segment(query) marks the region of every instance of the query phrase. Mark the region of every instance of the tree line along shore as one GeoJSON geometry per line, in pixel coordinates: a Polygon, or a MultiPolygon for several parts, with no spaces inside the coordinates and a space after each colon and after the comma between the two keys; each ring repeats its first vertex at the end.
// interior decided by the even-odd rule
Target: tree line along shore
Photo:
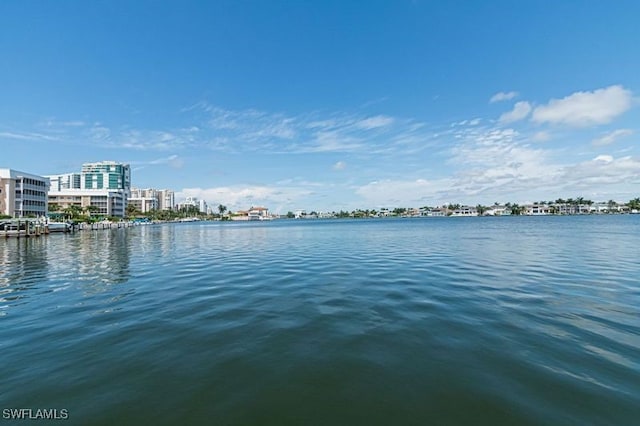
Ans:
{"type": "MultiPolygon", "coordinates": [[[[364,218],[387,217],[438,217],[481,216],[544,215],[624,214],[640,213],[640,197],[634,198],[625,203],[620,203],[613,200],[598,202],[579,197],[564,199],[560,198],[554,201],[541,201],[523,204],[509,202],[486,205],[478,204],[474,206],[457,203],[449,203],[439,206],[407,207],[343,210],[327,212],[298,210],[280,214],[273,214],[270,218],[310,219],[315,218],[364,218]]],[[[165,222],[187,220],[191,218],[203,220],[237,220],[241,213],[231,211],[224,204],[219,204],[216,212],[205,214],[201,212],[194,205],[172,210],[154,210],[143,213],[131,205],[127,207],[127,214],[125,218],[96,215],[94,206],[81,207],[73,205],[63,209],[52,203],[48,206],[50,219],[85,223],[133,221],[165,222]]]]}

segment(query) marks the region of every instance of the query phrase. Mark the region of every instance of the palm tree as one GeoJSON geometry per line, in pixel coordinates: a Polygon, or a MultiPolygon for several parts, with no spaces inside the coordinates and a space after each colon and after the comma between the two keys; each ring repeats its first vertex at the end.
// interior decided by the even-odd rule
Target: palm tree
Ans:
{"type": "Polygon", "coordinates": [[[92,212],[96,212],[98,209],[96,206],[91,205],[84,207],[83,211],[84,210],[87,213],[88,217],[91,217],[92,212]]]}
{"type": "Polygon", "coordinates": [[[487,207],[480,204],[479,203],[476,207],[476,210],[479,216],[483,216],[484,214],[488,209],[487,207]]]}
{"type": "Polygon", "coordinates": [[[134,216],[140,213],[136,207],[136,206],[132,204],[128,204],[126,208],[126,212],[128,217],[134,216]]]}
{"type": "Polygon", "coordinates": [[[516,203],[510,205],[511,213],[513,215],[520,215],[522,212],[522,208],[516,203]]]}
{"type": "Polygon", "coordinates": [[[588,207],[589,205],[588,213],[591,213],[591,206],[592,206],[594,202],[592,200],[588,199],[584,200],[584,202],[588,207]]]}
{"type": "Polygon", "coordinates": [[[608,213],[612,213],[612,212],[617,205],[617,204],[614,200],[610,199],[607,204],[608,206],[608,213]]]}
{"type": "Polygon", "coordinates": [[[227,209],[227,207],[221,204],[218,205],[218,209],[221,219],[227,209]]]}
{"type": "Polygon", "coordinates": [[[73,219],[77,218],[82,210],[83,209],[79,206],[75,205],[70,205],[64,209],[63,210],[68,219],[73,219]]]}

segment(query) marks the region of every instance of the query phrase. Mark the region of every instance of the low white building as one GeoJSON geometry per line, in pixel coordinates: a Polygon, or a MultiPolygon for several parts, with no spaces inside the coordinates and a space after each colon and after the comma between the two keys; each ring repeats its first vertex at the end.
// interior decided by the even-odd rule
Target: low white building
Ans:
{"type": "Polygon", "coordinates": [[[248,211],[248,220],[267,220],[271,218],[271,217],[267,208],[263,207],[251,207],[248,211]]]}
{"type": "Polygon", "coordinates": [[[534,204],[532,205],[526,205],[525,208],[525,214],[527,215],[531,215],[535,216],[540,215],[549,215],[553,213],[554,209],[548,205],[544,204],[534,204]]]}
{"type": "Polygon", "coordinates": [[[429,209],[425,209],[421,211],[421,215],[423,216],[430,217],[446,217],[447,215],[447,209],[445,208],[433,208],[429,209]]]}
{"type": "Polygon", "coordinates": [[[459,208],[454,210],[451,214],[452,217],[467,217],[478,216],[478,213],[476,207],[468,206],[462,206],[459,208]]]}
{"type": "Polygon", "coordinates": [[[91,215],[96,216],[104,216],[123,217],[126,215],[127,197],[123,191],[99,190],[70,190],[55,191],[50,192],[48,198],[49,203],[57,205],[59,212],[71,206],[76,206],[82,209],[92,207],[91,215]]]}
{"type": "Polygon", "coordinates": [[[47,194],[49,190],[50,183],[48,178],[37,175],[6,168],[0,170],[0,214],[17,218],[46,216],[48,211],[48,201],[47,194]]]}
{"type": "Polygon", "coordinates": [[[509,215],[511,214],[511,210],[505,206],[501,205],[494,205],[489,207],[488,207],[486,211],[484,212],[484,216],[504,216],[509,215]]]}

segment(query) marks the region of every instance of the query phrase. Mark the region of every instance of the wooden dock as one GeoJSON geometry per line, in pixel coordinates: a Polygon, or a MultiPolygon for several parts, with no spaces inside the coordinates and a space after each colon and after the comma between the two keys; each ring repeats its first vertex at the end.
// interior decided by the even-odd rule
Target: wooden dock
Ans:
{"type": "Polygon", "coordinates": [[[62,230],[55,228],[50,229],[46,222],[36,219],[0,219],[0,238],[11,238],[9,237],[21,238],[38,237],[42,235],[47,235],[51,233],[55,233],[81,231],[86,231],[109,230],[127,228],[142,225],[146,225],[151,223],[134,222],[130,221],[114,222],[80,223],[70,225],[68,229],[62,230]]]}
{"type": "Polygon", "coordinates": [[[22,238],[37,237],[48,234],[49,231],[45,224],[39,220],[33,219],[4,219],[0,221],[0,237],[11,238],[9,237],[22,238]]]}

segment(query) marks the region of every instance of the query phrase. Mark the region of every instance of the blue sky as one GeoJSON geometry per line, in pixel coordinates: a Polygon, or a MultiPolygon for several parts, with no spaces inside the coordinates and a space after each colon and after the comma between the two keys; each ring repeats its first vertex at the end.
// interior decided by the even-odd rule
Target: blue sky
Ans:
{"type": "Polygon", "coordinates": [[[447,202],[465,203],[522,202],[583,196],[590,199],[627,201],[640,195],[639,97],[640,73],[639,27],[640,3],[633,1],[530,1],[314,1],[5,1],[0,3],[0,166],[46,175],[78,170],[84,162],[111,160],[131,163],[134,186],[174,189],[180,197],[197,196],[215,205],[222,202],[233,210],[261,204],[279,213],[297,209],[322,210],[440,205],[447,202]]]}

